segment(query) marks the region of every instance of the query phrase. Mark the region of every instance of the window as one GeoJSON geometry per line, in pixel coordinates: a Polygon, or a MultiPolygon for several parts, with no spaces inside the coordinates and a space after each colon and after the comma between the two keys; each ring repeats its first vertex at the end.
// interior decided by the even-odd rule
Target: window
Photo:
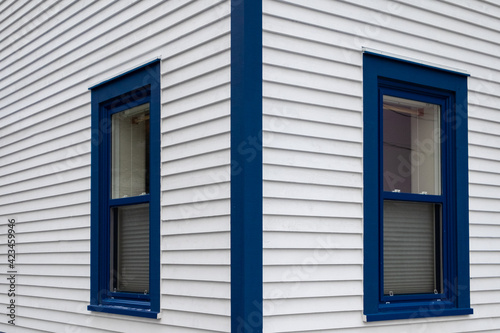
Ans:
{"type": "Polygon", "coordinates": [[[467,75],[368,52],[363,55],[364,95],[364,313],[367,321],[471,314],[469,288],[468,187],[467,118],[467,75]]]}
{"type": "Polygon", "coordinates": [[[91,303],[88,310],[154,318],[158,316],[160,305],[160,121],[160,86],[159,61],[154,61],[103,83],[90,88],[92,101],[91,230],[91,303]]]}

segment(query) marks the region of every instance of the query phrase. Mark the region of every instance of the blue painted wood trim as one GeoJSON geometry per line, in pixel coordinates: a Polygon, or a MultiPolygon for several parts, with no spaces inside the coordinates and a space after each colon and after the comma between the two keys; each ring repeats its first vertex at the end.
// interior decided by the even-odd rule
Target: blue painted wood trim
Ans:
{"type": "Polygon", "coordinates": [[[365,52],[363,57],[364,168],[364,312],[367,321],[453,315],[464,315],[474,313],[470,306],[469,239],[468,175],[467,79],[469,75],[461,73],[369,52],[365,52]],[[450,209],[450,221],[456,222],[452,229],[452,238],[448,237],[450,243],[446,248],[452,268],[449,274],[451,278],[447,283],[450,292],[448,296],[453,305],[452,309],[443,309],[429,305],[423,306],[416,311],[404,309],[408,304],[401,304],[398,309],[387,310],[381,303],[379,262],[381,262],[379,247],[380,232],[379,223],[381,219],[380,202],[380,186],[379,182],[380,168],[378,161],[380,149],[380,129],[378,117],[379,111],[379,88],[381,80],[386,80],[413,85],[418,88],[435,90],[440,94],[449,96],[448,100],[452,101],[456,117],[447,121],[449,140],[452,140],[451,152],[446,153],[445,160],[449,160],[452,166],[447,173],[449,187],[447,192],[450,209]]]}
{"type": "Polygon", "coordinates": [[[161,83],[160,74],[160,60],[155,60],[90,88],[92,92],[91,105],[92,110],[91,119],[92,133],[91,140],[91,296],[89,310],[140,316],[155,318],[160,310],[160,276],[161,272],[160,257],[161,252],[160,219],[160,155],[161,151],[160,114],[161,83]],[[106,187],[102,185],[109,181],[105,168],[107,162],[103,160],[101,151],[106,143],[105,137],[109,134],[109,124],[105,122],[102,109],[105,104],[118,97],[145,86],[149,87],[150,120],[150,193],[149,197],[150,209],[150,264],[150,309],[146,311],[138,310],[132,306],[128,309],[122,310],[112,307],[101,305],[103,300],[107,295],[107,276],[100,257],[109,257],[109,251],[106,246],[109,242],[109,236],[102,227],[102,219],[108,203],[106,199],[108,193],[106,187]]]}
{"type": "Polygon", "coordinates": [[[94,305],[89,305],[87,310],[91,311],[116,314],[123,315],[127,315],[131,316],[149,318],[158,319],[159,312],[142,309],[136,308],[138,309],[127,308],[129,307],[116,306],[94,305]]]}
{"type": "Polygon", "coordinates": [[[375,139],[379,137],[378,110],[378,89],[372,89],[378,85],[377,75],[372,75],[372,68],[377,65],[371,63],[371,58],[365,56],[363,59],[363,96],[364,130],[363,151],[364,169],[363,173],[364,179],[364,196],[363,200],[364,210],[364,272],[363,282],[364,284],[364,314],[374,314],[378,312],[378,306],[380,279],[378,269],[378,265],[381,261],[378,240],[380,237],[380,233],[378,221],[382,217],[379,208],[380,194],[378,181],[379,173],[378,153],[380,148],[380,140],[375,139]]]}
{"type": "Polygon", "coordinates": [[[150,248],[150,263],[154,263],[150,267],[150,294],[151,310],[154,312],[160,312],[161,294],[161,205],[161,77],[160,70],[161,62],[158,60],[143,68],[148,74],[149,79],[148,83],[151,85],[150,116],[150,148],[150,248]]]}
{"type": "Polygon", "coordinates": [[[417,65],[422,67],[426,67],[433,70],[437,70],[443,72],[448,72],[451,74],[461,75],[466,76],[470,76],[470,74],[452,70],[450,69],[442,68],[428,64],[422,63],[417,63],[410,60],[397,58],[392,56],[388,55],[381,54],[370,51],[364,51],[363,53],[368,55],[372,55],[381,58],[385,58],[389,60],[393,60],[397,61],[401,63],[406,63],[412,65],[417,65]]]}
{"type": "Polygon", "coordinates": [[[404,319],[427,318],[431,317],[454,316],[458,316],[469,315],[473,313],[473,309],[469,308],[449,309],[442,309],[437,306],[436,307],[437,310],[433,311],[429,311],[428,309],[422,309],[414,311],[403,311],[387,312],[375,314],[366,314],[366,321],[370,322],[374,321],[393,320],[404,319]]]}
{"type": "Polygon", "coordinates": [[[456,153],[456,162],[455,179],[454,179],[456,191],[457,223],[457,247],[464,255],[457,257],[457,269],[460,274],[458,275],[457,288],[457,307],[462,308],[470,308],[470,279],[469,244],[470,240],[469,235],[469,206],[468,149],[468,91],[467,80],[463,80],[457,84],[455,106],[457,118],[453,125],[456,129],[455,133],[456,153]]]}
{"type": "Polygon", "coordinates": [[[232,332],[262,332],[263,274],[262,259],[263,247],[262,158],[262,1],[232,0],[231,5],[231,162],[231,320],[232,332]]]}
{"type": "Polygon", "coordinates": [[[92,98],[91,105],[92,114],[91,117],[91,186],[91,224],[90,237],[91,241],[90,252],[90,272],[91,276],[90,283],[90,289],[91,293],[90,302],[91,305],[99,305],[102,299],[102,294],[99,290],[99,283],[100,269],[99,260],[100,242],[98,241],[100,236],[98,219],[100,214],[99,199],[102,195],[100,193],[100,156],[99,147],[101,143],[101,137],[99,127],[100,120],[99,113],[99,102],[92,98]]]}

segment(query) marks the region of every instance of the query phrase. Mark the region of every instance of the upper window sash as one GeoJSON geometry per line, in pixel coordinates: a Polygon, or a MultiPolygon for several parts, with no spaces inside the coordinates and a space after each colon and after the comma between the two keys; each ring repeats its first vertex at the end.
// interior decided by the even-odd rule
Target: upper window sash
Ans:
{"type": "Polygon", "coordinates": [[[446,114],[446,102],[447,96],[428,96],[418,93],[395,89],[394,84],[382,81],[380,85],[379,106],[379,119],[381,138],[379,145],[381,178],[380,183],[382,192],[441,196],[444,192],[444,177],[446,166],[443,156],[447,153],[446,144],[442,134],[446,132],[445,118],[446,114]],[[383,165],[386,161],[389,165],[383,165]]]}

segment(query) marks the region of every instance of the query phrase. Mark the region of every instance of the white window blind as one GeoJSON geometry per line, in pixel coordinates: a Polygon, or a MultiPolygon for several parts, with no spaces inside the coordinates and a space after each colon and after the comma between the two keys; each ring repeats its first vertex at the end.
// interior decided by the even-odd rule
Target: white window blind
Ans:
{"type": "Polygon", "coordinates": [[[116,219],[117,234],[116,265],[116,286],[117,291],[126,292],[132,292],[149,293],[149,204],[138,204],[140,205],[123,206],[114,208],[116,219]]]}
{"type": "Polygon", "coordinates": [[[430,203],[406,202],[385,200],[384,205],[383,234],[383,256],[384,262],[383,267],[384,295],[418,294],[442,292],[438,284],[440,273],[438,269],[439,265],[436,261],[436,250],[439,245],[436,240],[436,222],[439,227],[439,221],[436,221],[436,204],[430,203]]]}

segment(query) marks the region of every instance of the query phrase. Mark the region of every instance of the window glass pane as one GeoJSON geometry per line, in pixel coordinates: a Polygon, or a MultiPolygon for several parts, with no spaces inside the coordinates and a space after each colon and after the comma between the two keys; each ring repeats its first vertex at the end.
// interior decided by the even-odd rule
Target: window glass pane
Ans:
{"type": "Polygon", "coordinates": [[[119,198],[143,195],[149,193],[149,103],[147,103],[112,115],[112,145],[111,149],[112,159],[111,183],[112,191],[111,198],[119,198]]]}
{"type": "Polygon", "coordinates": [[[438,105],[384,95],[383,100],[383,177],[384,191],[441,195],[441,159],[440,136],[440,106],[438,105]]]}
{"type": "Polygon", "coordinates": [[[111,282],[113,291],[124,292],[130,292],[149,293],[149,204],[140,204],[136,205],[116,207],[111,209],[112,221],[112,243],[111,257],[112,267],[111,282]]]}
{"type": "Polygon", "coordinates": [[[441,293],[441,245],[440,238],[441,230],[440,219],[441,221],[440,205],[431,203],[425,203],[390,201],[384,201],[383,240],[383,256],[384,262],[383,266],[384,294],[389,295],[427,293],[441,293]]]}

